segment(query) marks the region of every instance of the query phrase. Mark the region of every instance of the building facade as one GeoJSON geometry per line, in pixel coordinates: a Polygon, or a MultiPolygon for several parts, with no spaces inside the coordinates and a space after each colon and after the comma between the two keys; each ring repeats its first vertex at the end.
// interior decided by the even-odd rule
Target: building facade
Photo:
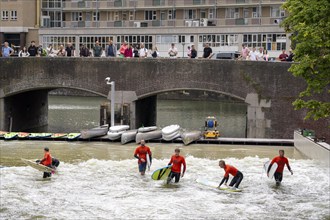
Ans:
{"type": "Polygon", "coordinates": [[[214,52],[232,51],[239,51],[243,42],[249,47],[263,47],[269,51],[270,56],[277,56],[284,49],[289,50],[290,42],[288,36],[279,25],[282,19],[286,16],[286,12],[280,9],[284,0],[39,0],[1,0],[9,3],[35,2],[37,25],[39,29],[39,39],[34,39],[44,46],[52,44],[56,50],[61,45],[71,41],[77,49],[83,44],[92,49],[97,39],[104,49],[107,43],[111,39],[116,43],[118,48],[123,41],[133,44],[144,43],[147,49],[153,49],[156,45],[162,57],[166,56],[171,43],[175,43],[179,53],[178,57],[186,57],[186,47],[194,44],[198,52],[198,56],[202,55],[204,43],[209,43],[214,52]]]}
{"type": "Polygon", "coordinates": [[[18,52],[19,48],[29,44],[30,40],[38,40],[39,34],[39,24],[38,13],[40,13],[40,7],[38,8],[38,4],[41,1],[33,0],[0,0],[0,41],[2,45],[5,41],[9,42],[10,46],[14,48],[16,53],[18,52]]]}

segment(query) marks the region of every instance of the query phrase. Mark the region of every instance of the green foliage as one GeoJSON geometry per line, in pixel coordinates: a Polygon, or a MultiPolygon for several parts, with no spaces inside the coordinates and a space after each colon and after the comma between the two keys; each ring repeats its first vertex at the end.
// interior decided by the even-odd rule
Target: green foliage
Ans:
{"type": "Polygon", "coordinates": [[[295,77],[303,77],[307,83],[307,87],[305,91],[302,91],[297,99],[293,103],[295,109],[307,108],[308,112],[305,118],[312,118],[315,120],[322,118],[326,118],[330,116],[330,37],[330,0],[287,0],[282,7],[290,14],[282,23],[282,25],[288,33],[292,33],[291,39],[294,46],[294,63],[289,70],[295,77]],[[323,102],[319,97],[322,95],[326,96],[323,102]]]}

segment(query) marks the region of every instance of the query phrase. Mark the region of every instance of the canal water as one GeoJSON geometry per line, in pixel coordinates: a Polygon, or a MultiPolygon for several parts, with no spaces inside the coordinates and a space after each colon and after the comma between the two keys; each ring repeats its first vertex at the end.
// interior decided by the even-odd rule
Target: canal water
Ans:
{"type": "MultiPolygon", "coordinates": [[[[218,128],[222,137],[245,137],[246,133],[246,104],[242,103],[199,101],[171,100],[160,100],[157,101],[157,126],[164,127],[171,124],[179,124],[182,128],[191,129],[201,129],[204,125],[206,116],[216,116],[219,124],[218,128]]],[[[100,105],[105,102],[107,102],[107,99],[100,97],[59,96],[49,96],[49,100],[48,131],[53,132],[74,132],[98,126],[100,119],[100,105]]]]}
{"type": "Polygon", "coordinates": [[[148,143],[153,153],[153,162],[150,170],[142,177],[138,174],[137,161],[133,156],[136,144],[121,145],[120,143],[102,142],[24,141],[8,141],[0,140],[0,188],[1,196],[0,219],[183,219],[330,219],[329,208],[330,201],[329,192],[329,168],[314,160],[309,160],[304,157],[292,147],[282,147],[285,151],[293,171],[292,176],[285,167],[283,182],[280,187],[275,187],[274,181],[267,178],[263,168],[264,163],[278,154],[279,147],[259,146],[194,145],[186,146],[178,144],[148,143]],[[221,191],[203,186],[196,182],[196,178],[203,178],[214,181],[219,182],[225,172],[218,167],[218,159],[224,159],[227,163],[235,166],[245,175],[241,185],[243,193],[233,193],[221,191]],[[162,181],[154,181],[149,177],[155,169],[166,166],[176,147],[182,147],[181,154],[186,158],[187,170],[185,175],[178,184],[167,185],[162,181]],[[43,157],[43,150],[46,146],[50,148],[52,155],[60,159],[61,163],[56,174],[49,180],[42,180],[42,173],[21,163],[20,158],[35,159],[43,157]]]}

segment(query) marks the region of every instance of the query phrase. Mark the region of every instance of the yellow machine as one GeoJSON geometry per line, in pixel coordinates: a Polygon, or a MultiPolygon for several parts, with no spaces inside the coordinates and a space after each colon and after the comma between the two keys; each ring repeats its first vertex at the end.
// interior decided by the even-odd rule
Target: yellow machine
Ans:
{"type": "Polygon", "coordinates": [[[219,131],[217,129],[217,121],[215,117],[213,116],[208,116],[205,121],[205,128],[204,137],[205,139],[210,138],[218,138],[220,135],[219,131]]]}

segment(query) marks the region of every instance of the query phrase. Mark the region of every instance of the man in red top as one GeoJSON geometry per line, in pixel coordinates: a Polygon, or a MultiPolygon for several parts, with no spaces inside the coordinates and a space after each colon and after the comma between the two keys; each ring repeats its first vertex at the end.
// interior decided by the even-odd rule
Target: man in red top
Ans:
{"type": "MultiPolygon", "coordinates": [[[[41,164],[48,167],[52,167],[52,158],[49,151],[49,148],[45,147],[44,150],[44,158],[38,162],[41,164]]],[[[47,172],[44,172],[43,178],[50,177],[51,177],[51,173],[47,172]]]]}
{"type": "Polygon", "coordinates": [[[285,157],[284,156],[284,150],[279,150],[279,156],[275,157],[271,162],[271,163],[268,168],[267,173],[268,174],[273,164],[276,162],[278,166],[274,174],[274,176],[276,183],[277,186],[280,185],[281,181],[282,181],[283,175],[284,166],[287,165],[288,170],[292,173],[290,174],[293,175],[293,173],[290,166],[287,158],[285,157]]]}
{"type": "Polygon", "coordinates": [[[170,174],[169,175],[167,181],[167,185],[174,177],[175,179],[175,183],[179,182],[180,178],[180,174],[181,176],[182,177],[183,177],[186,170],[186,163],[184,157],[179,155],[180,153],[180,149],[178,148],[175,149],[175,154],[172,156],[170,161],[168,164],[168,165],[172,165],[170,174]],[[181,167],[183,164],[183,169],[182,176],[181,173],[181,167]]]}
{"type": "Polygon", "coordinates": [[[279,55],[280,62],[281,61],[286,61],[287,57],[289,56],[287,55],[285,50],[284,50],[283,49],[282,54],[279,55]]]}
{"type": "Polygon", "coordinates": [[[149,154],[150,162],[150,164],[152,159],[151,155],[152,155],[149,147],[147,146],[145,146],[145,141],[143,140],[140,141],[140,146],[136,148],[134,155],[134,157],[138,159],[138,164],[139,172],[143,175],[145,174],[147,163],[147,154],[149,154]]]}
{"type": "Polygon", "coordinates": [[[233,189],[237,189],[243,178],[243,174],[238,170],[234,167],[230,165],[226,165],[224,160],[220,160],[219,162],[219,166],[225,170],[225,174],[223,178],[218,187],[220,187],[224,182],[226,186],[229,178],[229,174],[230,174],[234,177],[229,185],[229,186],[235,188],[233,189]]]}

